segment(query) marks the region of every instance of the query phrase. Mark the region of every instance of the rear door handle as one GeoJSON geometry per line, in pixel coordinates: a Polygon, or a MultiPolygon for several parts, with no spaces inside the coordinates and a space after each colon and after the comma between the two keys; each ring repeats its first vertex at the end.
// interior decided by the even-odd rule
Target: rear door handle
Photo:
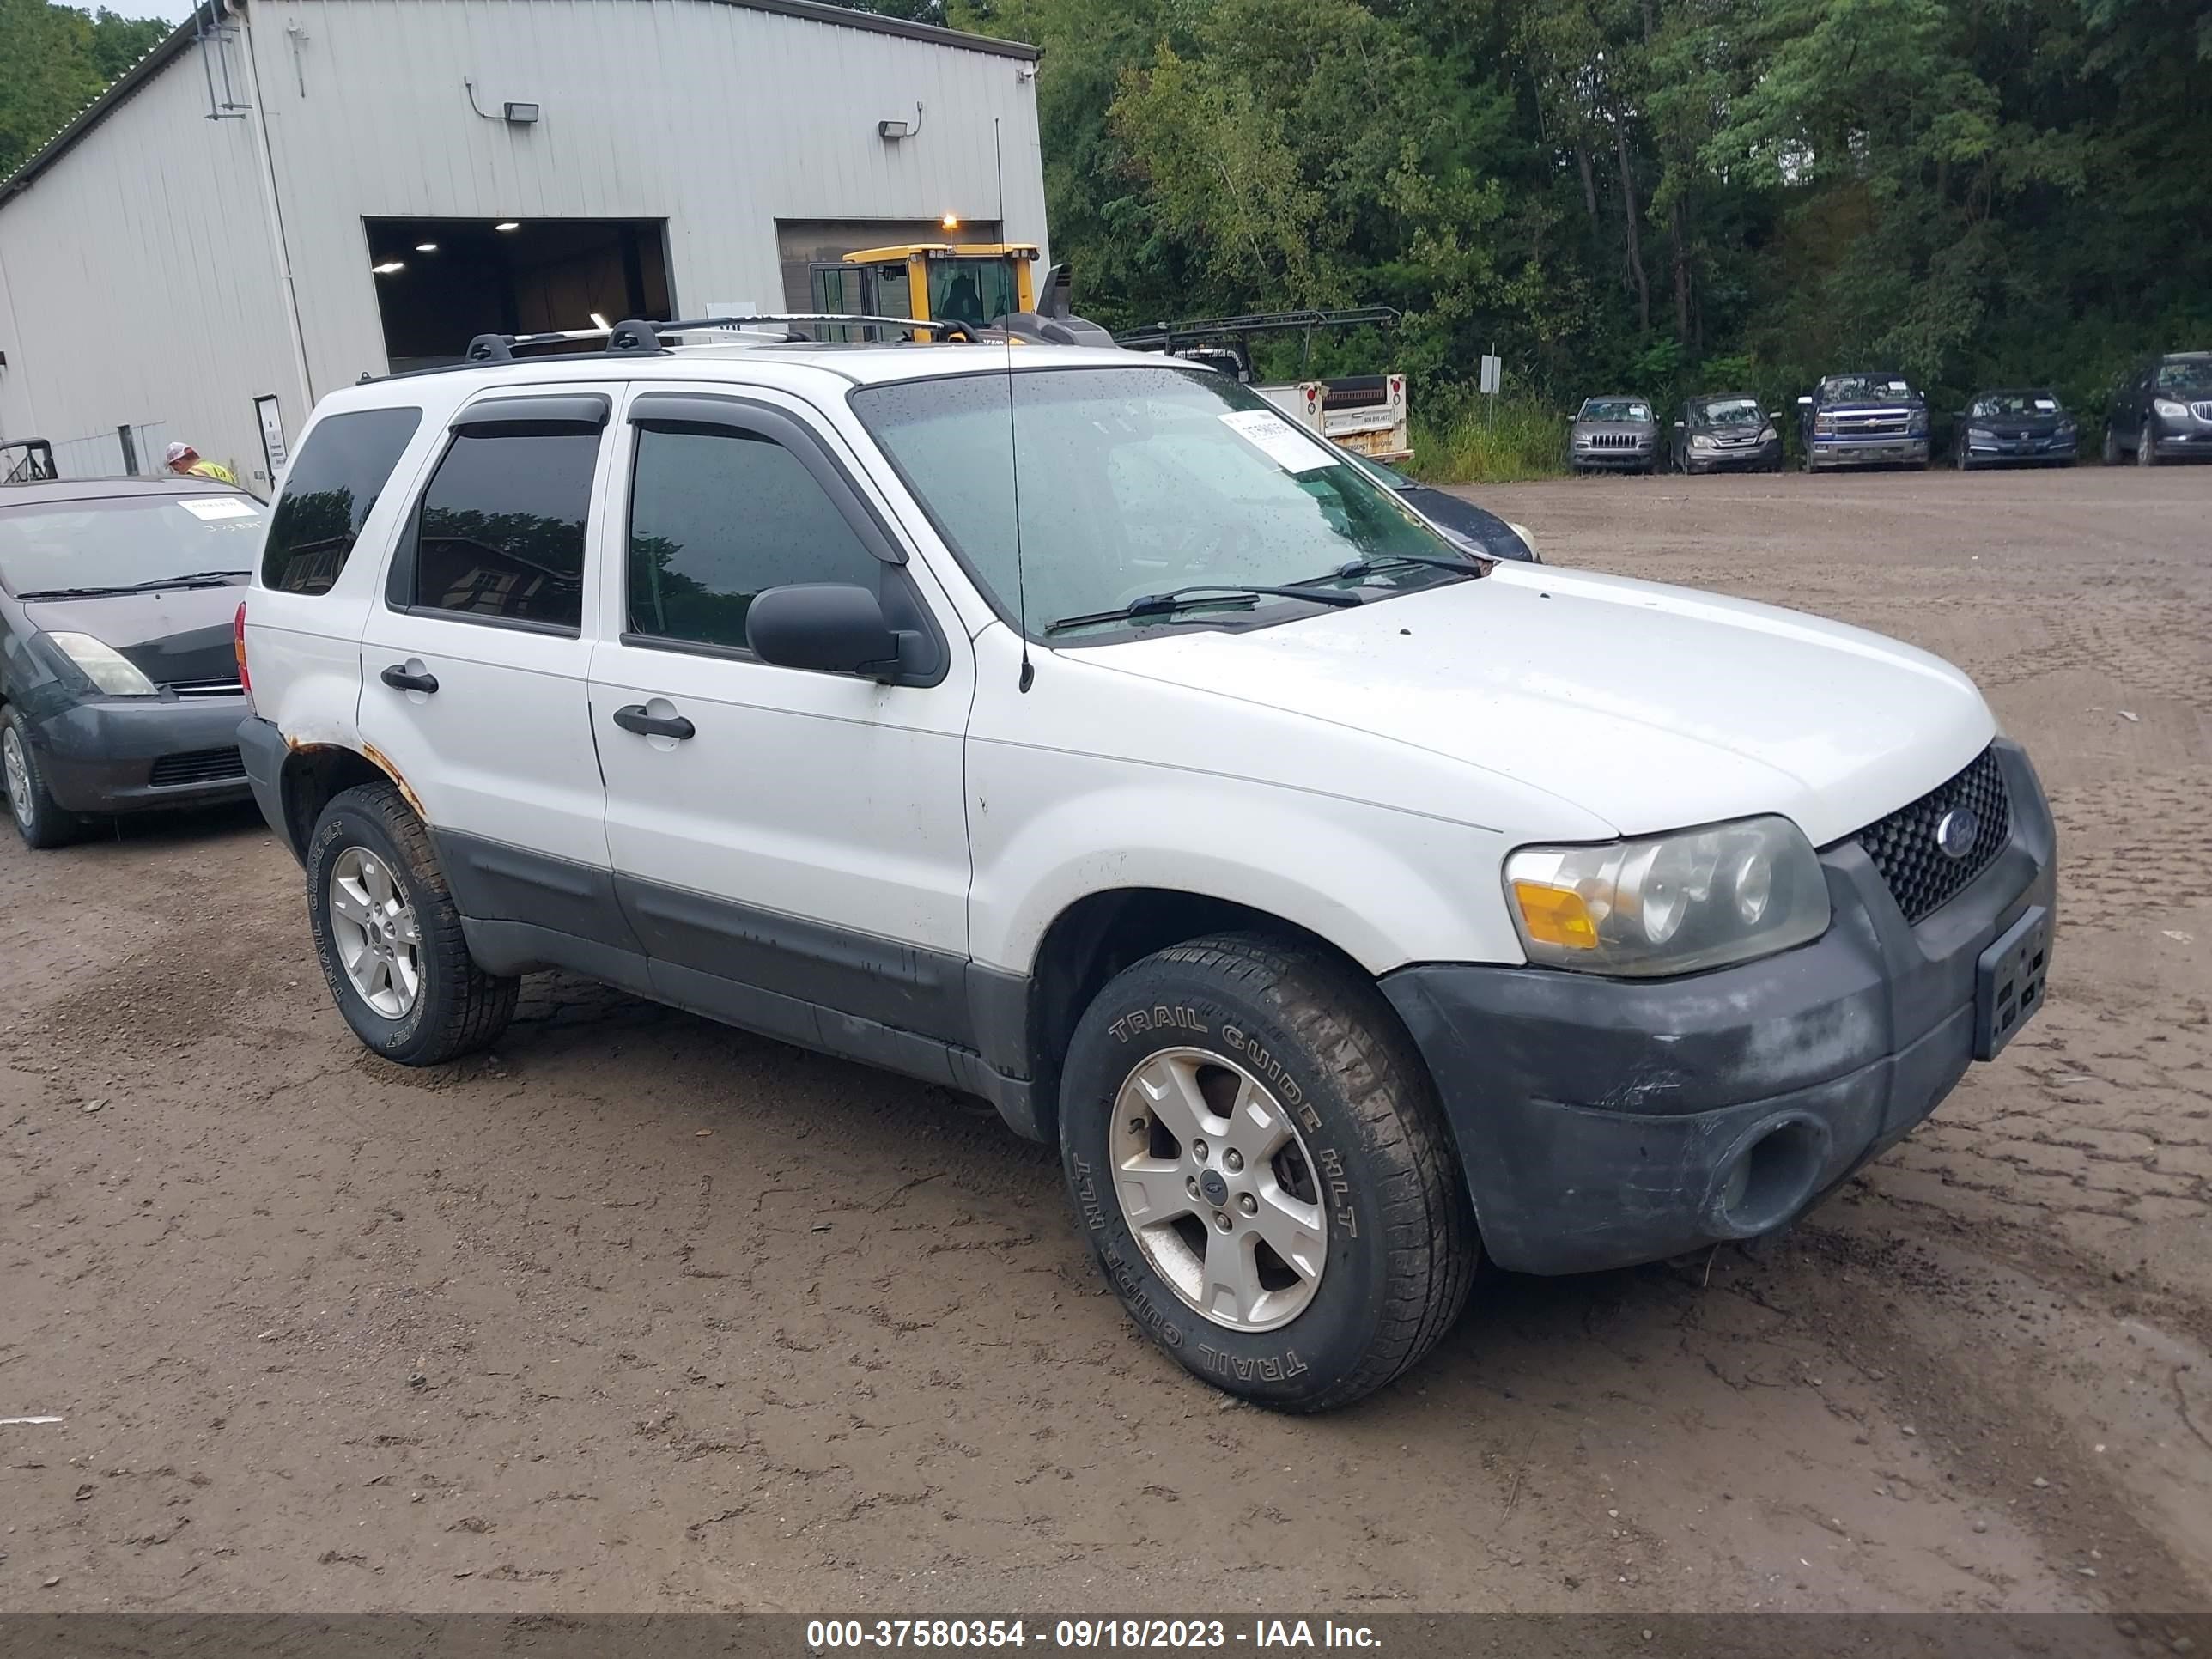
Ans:
{"type": "Polygon", "coordinates": [[[611,718],[617,725],[626,731],[640,735],[684,740],[695,736],[696,728],[691,720],[679,714],[665,718],[651,715],[643,705],[630,705],[614,710],[611,718]]]}
{"type": "Polygon", "coordinates": [[[426,672],[418,673],[410,672],[403,665],[392,665],[384,668],[379,676],[384,684],[395,690],[433,694],[439,690],[439,681],[434,675],[426,672]]]}

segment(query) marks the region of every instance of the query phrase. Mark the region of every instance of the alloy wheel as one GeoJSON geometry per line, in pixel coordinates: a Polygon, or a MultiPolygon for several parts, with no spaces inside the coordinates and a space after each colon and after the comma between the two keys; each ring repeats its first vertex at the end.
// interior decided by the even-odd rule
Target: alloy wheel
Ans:
{"type": "Polygon", "coordinates": [[[35,813],[27,762],[19,732],[11,726],[0,730],[0,775],[4,775],[5,789],[9,806],[18,823],[27,830],[31,828],[35,813]]]}
{"type": "Polygon", "coordinates": [[[1112,1177],[1124,1220],[1152,1267],[1182,1301],[1218,1326],[1248,1333],[1274,1329],[1296,1318],[1311,1303],[1325,1269],[1328,1234],[1316,1167],[1289,1112],[1265,1085],[1227,1057],[1196,1048],[1176,1048],[1152,1054],[1128,1073],[1115,1098],[1112,1177]]]}
{"type": "Polygon", "coordinates": [[[368,848],[354,845],[341,853],[332,865],[327,893],[328,917],[333,946],[354,989],[374,1012],[388,1019],[401,1019],[412,1009],[422,990],[422,959],[419,924],[389,867],[368,848]]]}

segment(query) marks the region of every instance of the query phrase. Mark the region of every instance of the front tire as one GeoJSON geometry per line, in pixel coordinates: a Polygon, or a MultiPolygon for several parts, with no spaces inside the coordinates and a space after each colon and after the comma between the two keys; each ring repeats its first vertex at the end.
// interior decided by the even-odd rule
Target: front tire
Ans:
{"type": "Polygon", "coordinates": [[[1139,1325],[1190,1371],[1225,1391],[1282,1411],[1317,1412],[1351,1403],[1390,1382],[1432,1348],[1462,1310],[1480,1251],[1439,1106],[1420,1059],[1371,982],[1328,957],[1249,934],[1224,934],[1170,948],[1128,968],[1100,993],[1077,1026],[1064,1067],[1060,1114],[1063,1166],[1079,1220],[1109,1282],[1139,1325]]]}
{"type": "Polygon", "coordinates": [[[0,716],[0,787],[3,787],[10,821],[26,844],[35,850],[49,850],[78,840],[83,826],[81,820],[58,805],[47,788],[36,750],[20,713],[10,706],[0,716]]]}
{"type": "Polygon", "coordinates": [[[2154,428],[2147,421],[2140,431],[2135,453],[2136,465],[2145,467],[2154,466],[2159,464],[2154,428]]]}
{"type": "Polygon", "coordinates": [[[424,827],[392,784],[374,782],[342,791],[325,808],[308,843],[306,868],[311,925],[319,960],[337,1008],[364,1045],[388,1060],[408,1066],[434,1065],[487,1047],[504,1031],[514,1008],[519,980],[484,973],[469,954],[457,910],[424,827]]]}
{"type": "Polygon", "coordinates": [[[2101,464],[2106,466],[2113,466],[2120,464],[2121,453],[2115,428],[2109,422],[2102,441],[2101,464]]]}

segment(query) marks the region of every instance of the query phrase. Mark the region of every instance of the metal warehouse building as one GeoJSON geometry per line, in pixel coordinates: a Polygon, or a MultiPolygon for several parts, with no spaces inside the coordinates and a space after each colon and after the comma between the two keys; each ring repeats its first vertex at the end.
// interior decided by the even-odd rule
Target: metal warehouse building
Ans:
{"type": "Polygon", "coordinates": [[[474,333],[592,326],[590,319],[811,309],[809,266],[861,247],[945,238],[941,216],[957,216],[961,240],[1045,241],[1032,48],[800,0],[211,0],[0,186],[0,437],[52,440],[64,477],[157,471],[165,443],[184,438],[265,493],[316,397],[363,376],[455,359],[474,333]]]}

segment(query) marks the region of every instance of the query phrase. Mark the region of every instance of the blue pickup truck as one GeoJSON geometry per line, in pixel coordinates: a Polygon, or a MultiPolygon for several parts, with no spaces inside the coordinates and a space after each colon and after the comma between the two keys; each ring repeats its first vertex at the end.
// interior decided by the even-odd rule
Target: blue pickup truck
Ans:
{"type": "Polygon", "coordinates": [[[1925,469],[1929,460],[1929,417],[1923,397],[1901,372],[1857,372],[1827,375],[1812,394],[1798,398],[1802,453],[1807,471],[1863,465],[1899,465],[1925,469]]]}

